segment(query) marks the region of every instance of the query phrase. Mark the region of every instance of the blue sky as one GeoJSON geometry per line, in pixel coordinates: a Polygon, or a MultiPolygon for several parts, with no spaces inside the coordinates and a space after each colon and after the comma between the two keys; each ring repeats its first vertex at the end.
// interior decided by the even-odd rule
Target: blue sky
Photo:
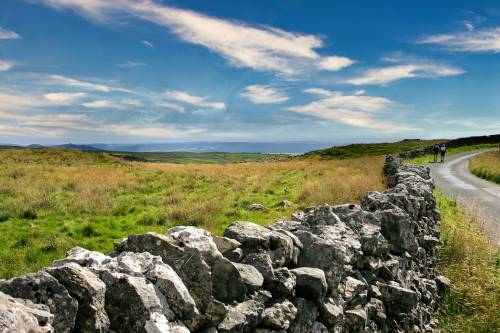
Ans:
{"type": "Polygon", "coordinates": [[[456,137],[500,132],[500,4],[496,1],[298,1],[256,0],[252,1],[66,0],[2,0],[0,7],[0,143],[55,143],[201,141],[277,141],[310,140],[340,143],[415,138],[456,137]]]}

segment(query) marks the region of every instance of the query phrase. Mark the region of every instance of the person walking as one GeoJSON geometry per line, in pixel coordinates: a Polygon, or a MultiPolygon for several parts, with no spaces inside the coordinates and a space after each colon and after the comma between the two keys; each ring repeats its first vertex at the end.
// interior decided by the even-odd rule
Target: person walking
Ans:
{"type": "Polygon", "coordinates": [[[446,147],[444,143],[440,145],[442,146],[440,148],[441,154],[441,163],[443,163],[445,158],[446,151],[446,147]]]}
{"type": "Polygon", "coordinates": [[[434,159],[434,163],[438,162],[437,161],[438,156],[440,149],[439,145],[437,144],[435,144],[433,148],[434,159]]]}

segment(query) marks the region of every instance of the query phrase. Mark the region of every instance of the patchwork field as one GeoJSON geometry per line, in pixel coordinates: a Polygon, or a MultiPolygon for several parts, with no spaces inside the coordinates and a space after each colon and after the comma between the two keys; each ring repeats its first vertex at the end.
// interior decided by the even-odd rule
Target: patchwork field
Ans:
{"type": "Polygon", "coordinates": [[[385,186],[382,171],[384,156],[326,161],[293,160],[289,161],[216,164],[174,164],[127,162],[107,154],[51,149],[14,149],[0,151],[0,237],[0,279],[36,270],[65,254],[66,250],[76,245],[105,252],[112,250],[112,243],[129,234],[150,231],[163,231],[174,225],[181,224],[201,226],[217,233],[232,221],[245,220],[266,224],[278,219],[289,218],[291,212],[313,204],[357,202],[368,190],[383,190],[385,186]],[[247,206],[253,203],[262,203],[267,209],[263,211],[248,211],[247,206]],[[281,200],[290,200],[295,204],[286,208],[280,205],[281,200]]]}
{"type": "Polygon", "coordinates": [[[490,181],[500,184],[500,150],[494,150],[477,155],[473,157],[469,165],[470,171],[477,176],[490,181]]]}

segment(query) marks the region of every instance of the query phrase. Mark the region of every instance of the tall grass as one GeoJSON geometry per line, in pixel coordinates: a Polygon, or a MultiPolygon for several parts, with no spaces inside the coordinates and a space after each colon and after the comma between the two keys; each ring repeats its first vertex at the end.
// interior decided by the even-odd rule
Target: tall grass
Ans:
{"type": "Polygon", "coordinates": [[[495,150],[487,152],[474,156],[470,162],[469,167],[470,171],[477,176],[490,181],[500,184],[500,150],[495,150]]]}
{"type": "Polygon", "coordinates": [[[8,277],[29,271],[34,271],[63,255],[68,248],[77,245],[104,252],[112,250],[112,243],[132,233],[151,231],[163,232],[170,226],[184,224],[201,226],[219,234],[230,223],[236,220],[247,220],[263,224],[270,223],[277,219],[289,218],[291,212],[313,204],[357,202],[368,190],[381,190],[385,188],[382,168],[384,157],[371,157],[337,161],[311,161],[295,160],[279,162],[212,164],[170,164],[125,162],[106,154],[47,149],[35,150],[0,150],[0,222],[0,262],[0,277],[8,277]],[[248,205],[256,202],[265,205],[267,210],[258,212],[246,210],[248,205]],[[292,207],[281,207],[280,202],[286,199],[295,203],[292,207]]]}
{"type": "Polygon", "coordinates": [[[443,247],[441,253],[441,272],[452,281],[452,288],[446,296],[440,310],[439,318],[442,332],[500,332],[500,252],[486,240],[477,227],[478,221],[466,213],[463,209],[458,206],[456,201],[437,191],[435,193],[442,216],[440,228],[443,247]]]}

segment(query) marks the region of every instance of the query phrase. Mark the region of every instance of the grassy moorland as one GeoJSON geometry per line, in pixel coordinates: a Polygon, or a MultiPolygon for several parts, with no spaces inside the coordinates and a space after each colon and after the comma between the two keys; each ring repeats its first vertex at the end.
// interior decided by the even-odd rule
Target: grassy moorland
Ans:
{"type": "Polygon", "coordinates": [[[264,224],[280,218],[289,218],[292,211],[314,204],[356,202],[369,190],[383,190],[385,186],[382,172],[383,156],[345,160],[319,161],[296,160],[270,163],[179,164],[127,162],[103,153],[50,149],[14,149],[0,151],[0,237],[0,278],[10,277],[48,265],[52,260],[63,256],[66,250],[76,245],[105,252],[112,251],[112,242],[133,233],[152,231],[161,232],[174,225],[183,224],[200,226],[218,233],[233,220],[248,220],[264,224]],[[248,205],[255,202],[262,203],[268,209],[258,212],[246,210],[248,205]],[[288,208],[281,207],[279,203],[286,198],[295,204],[288,208]]]}
{"type": "Polygon", "coordinates": [[[472,332],[476,333],[500,332],[500,252],[489,243],[479,230],[477,221],[458,206],[456,201],[443,195],[440,191],[435,191],[442,217],[440,228],[442,244],[441,259],[441,272],[452,281],[452,288],[445,298],[440,310],[439,319],[442,332],[472,332]]]}
{"type": "Polygon", "coordinates": [[[321,150],[309,152],[301,156],[305,158],[310,159],[345,159],[364,156],[377,156],[389,154],[398,154],[405,151],[420,149],[439,143],[443,142],[443,140],[430,140],[410,139],[406,139],[401,141],[390,143],[353,144],[342,146],[336,146],[321,150]]]}
{"type": "Polygon", "coordinates": [[[234,153],[212,152],[203,153],[183,152],[116,152],[109,153],[112,155],[127,160],[136,161],[169,163],[192,164],[198,163],[209,164],[222,163],[243,162],[266,161],[272,161],[288,159],[289,155],[279,154],[245,153],[234,153]]]}
{"type": "Polygon", "coordinates": [[[474,156],[471,160],[469,166],[470,171],[477,176],[490,181],[500,184],[500,150],[493,150],[495,151],[490,151],[474,156]]]}

